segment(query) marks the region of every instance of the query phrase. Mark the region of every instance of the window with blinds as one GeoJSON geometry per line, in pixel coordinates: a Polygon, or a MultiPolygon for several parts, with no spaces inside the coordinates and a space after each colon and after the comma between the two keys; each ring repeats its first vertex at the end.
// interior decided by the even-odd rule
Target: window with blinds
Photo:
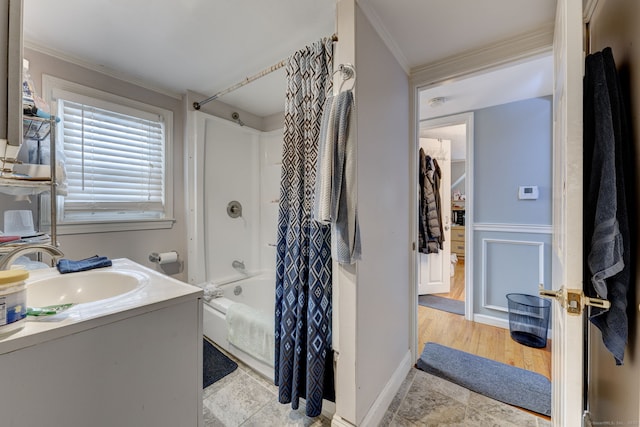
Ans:
{"type": "Polygon", "coordinates": [[[129,219],[160,218],[164,216],[164,135],[162,117],[153,120],[142,118],[81,103],[59,99],[60,127],[66,160],[67,196],[64,201],[64,212],[63,221],[75,221],[107,219],[129,219]]]}
{"type": "Polygon", "coordinates": [[[64,166],[64,182],[59,183],[65,197],[58,197],[58,227],[60,234],[84,233],[98,231],[112,231],[169,228],[173,225],[173,181],[172,177],[171,142],[173,115],[171,111],[46,75],[43,78],[43,92],[51,99],[54,113],[61,119],[57,126],[56,145],[64,166]]]}

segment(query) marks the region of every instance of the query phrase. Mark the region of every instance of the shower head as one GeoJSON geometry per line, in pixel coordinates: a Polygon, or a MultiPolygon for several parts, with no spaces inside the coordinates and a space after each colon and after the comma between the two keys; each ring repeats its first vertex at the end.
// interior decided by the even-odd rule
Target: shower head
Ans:
{"type": "Polygon", "coordinates": [[[231,115],[231,117],[235,122],[241,126],[243,126],[246,124],[240,119],[239,114],[240,113],[234,112],[231,115]]]}

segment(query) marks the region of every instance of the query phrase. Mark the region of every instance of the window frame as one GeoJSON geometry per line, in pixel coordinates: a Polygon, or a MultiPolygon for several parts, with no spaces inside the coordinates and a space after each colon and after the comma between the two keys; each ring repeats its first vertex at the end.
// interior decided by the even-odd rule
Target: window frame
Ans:
{"type": "MultiPolygon", "coordinates": [[[[64,217],[62,208],[57,212],[58,220],[57,231],[59,235],[123,231],[163,229],[172,228],[175,221],[173,206],[174,187],[173,172],[173,111],[144,103],[55,77],[43,74],[42,80],[43,94],[50,103],[52,114],[57,115],[58,99],[61,94],[70,93],[78,96],[91,98],[101,102],[112,103],[125,109],[132,109],[150,114],[162,116],[164,123],[164,132],[165,136],[164,149],[164,217],[155,219],[150,218],[113,220],[102,219],[98,221],[91,221],[63,222],[64,217]]],[[[62,144],[62,127],[56,126],[56,142],[62,144]]],[[[48,222],[48,216],[41,212],[42,220],[48,222]]]]}

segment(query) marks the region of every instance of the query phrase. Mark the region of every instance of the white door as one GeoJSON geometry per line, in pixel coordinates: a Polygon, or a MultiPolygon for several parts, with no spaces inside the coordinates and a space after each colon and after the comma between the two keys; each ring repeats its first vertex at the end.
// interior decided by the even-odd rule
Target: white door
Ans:
{"type": "MultiPolygon", "coordinates": [[[[558,0],[554,40],[555,74],[554,95],[553,207],[553,238],[552,253],[553,289],[567,288],[582,289],[582,102],[583,51],[582,0],[558,0]]],[[[583,366],[583,325],[582,316],[569,315],[558,302],[553,301],[552,306],[553,351],[552,368],[552,421],[554,426],[582,426],[583,366]]]]}
{"type": "Polygon", "coordinates": [[[450,228],[451,222],[451,140],[420,138],[420,146],[426,154],[436,159],[441,170],[442,175],[440,188],[441,210],[441,215],[443,223],[444,241],[442,250],[437,253],[425,254],[419,252],[419,282],[418,291],[419,295],[450,292],[451,274],[450,238],[451,232],[450,228]]]}

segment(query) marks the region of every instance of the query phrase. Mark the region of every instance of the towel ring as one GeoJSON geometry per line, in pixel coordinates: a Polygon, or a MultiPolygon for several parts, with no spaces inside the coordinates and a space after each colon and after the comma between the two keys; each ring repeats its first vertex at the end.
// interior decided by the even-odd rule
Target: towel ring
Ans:
{"type": "Polygon", "coordinates": [[[352,90],[355,85],[356,78],[356,74],[355,67],[351,64],[348,63],[344,64],[340,64],[338,69],[333,72],[332,79],[336,73],[341,72],[343,80],[340,85],[339,92],[342,92],[343,85],[347,80],[354,79],[353,83],[352,90]]]}

